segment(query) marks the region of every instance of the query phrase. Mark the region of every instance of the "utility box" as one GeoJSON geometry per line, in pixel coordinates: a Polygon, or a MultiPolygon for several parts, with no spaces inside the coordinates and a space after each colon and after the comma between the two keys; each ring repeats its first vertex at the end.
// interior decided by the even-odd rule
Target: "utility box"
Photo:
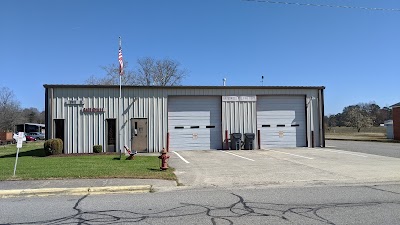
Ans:
{"type": "Polygon", "coordinates": [[[245,133],[244,136],[244,149],[248,150],[252,150],[254,149],[253,144],[254,144],[255,134],[253,133],[245,133]]]}
{"type": "Polygon", "coordinates": [[[241,140],[242,134],[240,133],[233,133],[231,134],[230,135],[230,149],[233,150],[240,150],[241,148],[241,140]]]}

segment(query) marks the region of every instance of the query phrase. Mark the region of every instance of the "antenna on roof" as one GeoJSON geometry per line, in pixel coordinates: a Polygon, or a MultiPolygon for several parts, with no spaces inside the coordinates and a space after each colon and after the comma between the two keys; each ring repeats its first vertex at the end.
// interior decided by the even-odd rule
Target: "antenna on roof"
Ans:
{"type": "Polygon", "coordinates": [[[263,87],[263,84],[264,76],[260,77],[262,78],[261,82],[263,87]]]}
{"type": "Polygon", "coordinates": [[[222,79],[223,81],[223,86],[226,86],[226,80],[228,79],[224,78],[222,79]]]}

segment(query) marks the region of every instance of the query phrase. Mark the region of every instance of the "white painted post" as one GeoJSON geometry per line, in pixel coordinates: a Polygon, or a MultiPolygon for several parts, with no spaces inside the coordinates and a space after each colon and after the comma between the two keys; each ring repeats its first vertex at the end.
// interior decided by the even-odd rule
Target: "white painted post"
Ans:
{"type": "Polygon", "coordinates": [[[14,138],[17,139],[17,148],[16,159],[14,167],[13,177],[15,177],[17,164],[19,153],[20,148],[22,148],[23,139],[24,135],[24,132],[19,132],[18,135],[14,135],[14,138]]]}
{"type": "Polygon", "coordinates": [[[14,167],[13,177],[15,177],[16,172],[16,168],[18,159],[19,151],[20,148],[17,148],[16,159],[14,167]]]}

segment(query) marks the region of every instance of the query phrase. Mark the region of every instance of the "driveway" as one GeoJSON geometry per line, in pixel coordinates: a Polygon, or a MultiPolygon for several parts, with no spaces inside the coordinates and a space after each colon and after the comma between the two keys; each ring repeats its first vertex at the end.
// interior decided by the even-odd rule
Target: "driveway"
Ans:
{"type": "Polygon", "coordinates": [[[186,151],[170,152],[170,165],[175,168],[180,183],[186,186],[195,187],[207,187],[211,186],[222,187],[241,187],[248,186],[255,187],[259,185],[304,185],[327,184],[331,183],[340,184],[347,184],[379,182],[395,182],[400,181],[400,159],[369,154],[350,152],[336,149],[326,148],[289,148],[285,149],[246,150],[234,151],[211,150],[201,151],[186,151]]]}

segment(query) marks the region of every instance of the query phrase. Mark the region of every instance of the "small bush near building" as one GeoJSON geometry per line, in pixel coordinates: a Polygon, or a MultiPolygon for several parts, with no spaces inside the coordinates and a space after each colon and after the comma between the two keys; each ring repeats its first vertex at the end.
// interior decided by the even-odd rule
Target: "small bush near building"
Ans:
{"type": "Polygon", "coordinates": [[[94,145],[93,148],[93,153],[101,153],[102,151],[102,146],[100,145],[94,145]]]}
{"type": "Polygon", "coordinates": [[[63,146],[63,141],[60,139],[50,139],[46,141],[45,140],[44,146],[44,150],[46,155],[55,155],[62,154],[63,146]]]}

